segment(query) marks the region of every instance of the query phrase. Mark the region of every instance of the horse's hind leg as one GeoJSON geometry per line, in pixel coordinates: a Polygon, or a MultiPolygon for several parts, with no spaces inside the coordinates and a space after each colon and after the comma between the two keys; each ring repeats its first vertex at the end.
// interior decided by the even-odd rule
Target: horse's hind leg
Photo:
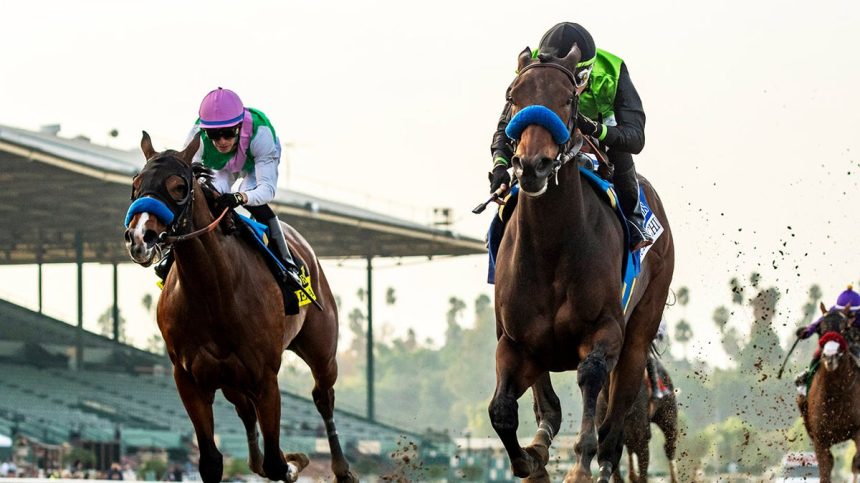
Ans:
{"type": "Polygon", "coordinates": [[[496,370],[497,376],[496,389],[488,409],[492,425],[504,445],[510,459],[513,474],[522,479],[530,476],[541,477],[546,461],[531,447],[527,449],[521,448],[517,439],[518,415],[518,400],[523,394],[543,373],[520,348],[503,335],[498,341],[496,353],[496,370]]]}
{"type": "Polygon", "coordinates": [[[312,373],[315,383],[312,393],[313,401],[324,423],[329,443],[331,458],[331,468],[338,482],[357,482],[358,478],[350,469],[349,463],[343,453],[334,420],[335,392],[333,387],[337,379],[338,369],[336,358],[336,347],[332,345],[332,341],[336,341],[336,329],[333,337],[326,337],[331,334],[324,331],[302,331],[294,340],[290,347],[308,366],[312,373]],[[312,352],[304,350],[306,348],[315,348],[312,352]]]}
{"type": "Polygon", "coordinates": [[[333,417],[335,394],[333,386],[337,375],[337,366],[334,359],[325,369],[312,369],[315,380],[315,385],[312,392],[312,396],[316,407],[324,423],[328,439],[331,455],[331,467],[337,482],[357,482],[358,478],[350,469],[349,464],[343,453],[333,417]]]}
{"type": "Polygon", "coordinates": [[[248,466],[255,473],[261,476],[265,476],[262,465],[263,459],[263,455],[259,446],[259,434],[257,428],[257,417],[256,410],[252,401],[242,393],[234,389],[224,387],[222,390],[225,396],[235,407],[237,413],[242,421],[245,428],[248,442],[249,454],[248,466]]]}
{"type": "Polygon", "coordinates": [[[220,482],[223,474],[223,458],[215,444],[214,437],[214,420],[212,406],[214,399],[214,390],[202,390],[188,373],[178,367],[174,367],[174,377],[179,394],[194,427],[197,438],[200,453],[199,464],[199,472],[204,483],[213,483],[220,482]]]}
{"type": "Polygon", "coordinates": [[[677,440],[677,405],[674,393],[671,394],[662,400],[654,416],[653,421],[664,434],[664,451],[668,461],[671,481],[673,483],[677,481],[674,462],[677,440]]]}
{"type": "Polygon", "coordinates": [[[307,457],[303,455],[287,462],[282,454],[279,441],[281,412],[281,402],[276,373],[272,373],[265,376],[261,384],[261,391],[256,405],[259,422],[264,442],[264,450],[263,469],[268,479],[292,482],[296,481],[299,473],[308,463],[307,457]]]}

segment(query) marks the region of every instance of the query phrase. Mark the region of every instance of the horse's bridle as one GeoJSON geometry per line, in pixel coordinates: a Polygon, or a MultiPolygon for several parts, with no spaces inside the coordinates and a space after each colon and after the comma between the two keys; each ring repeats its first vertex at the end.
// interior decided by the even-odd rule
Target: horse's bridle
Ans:
{"type": "MultiPolygon", "coordinates": [[[[560,168],[578,154],[583,144],[583,139],[575,137],[576,121],[578,113],[579,97],[586,87],[587,81],[587,77],[578,82],[576,76],[571,70],[564,66],[556,63],[539,61],[540,62],[534,62],[522,68],[518,73],[517,78],[530,69],[539,68],[551,68],[561,71],[570,82],[573,87],[572,95],[570,97],[568,103],[571,107],[571,115],[566,124],[570,137],[568,141],[559,145],[559,153],[553,163],[552,171],[556,178],[556,184],[558,184],[557,174],[560,168]]],[[[513,86],[513,82],[508,90],[508,101],[511,102],[510,90],[513,86]]],[[[514,151],[515,151],[518,140],[513,140],[514,151]]]]}
{"type": "Polygon", "coordinates": [[[226,214],[229,208],[225,208],[221,214],[211,223],[202,229],[191,231],[192,225],[191,216],[193,203],[195,196],[193,170],[191,166],[173,156],[160,153],[147,160],[147,164],[142,171],[134,177],[133,181],[143,176],[142,189],[135,197],[134,188],[131,197],[132,201],[145,197],[154,198],[166,206],[174,215],[173,220],[167,225],[167,229],[159,235],[157,243],[161,247],[170,245],[176,242],[192,239],[214,230],[226,214]],[[174,175],[183,179],[188,190],[183,200],[176,201],[166,192],[165,183],[168,177],[174,175]],[[168,159],[173,162],[167,174],[159,172],[159,177],[155,179],[155,171],[163,171],[164,167],[157,168],[149,166],[150,162],[156,162],[159,158],[168,159]]]}

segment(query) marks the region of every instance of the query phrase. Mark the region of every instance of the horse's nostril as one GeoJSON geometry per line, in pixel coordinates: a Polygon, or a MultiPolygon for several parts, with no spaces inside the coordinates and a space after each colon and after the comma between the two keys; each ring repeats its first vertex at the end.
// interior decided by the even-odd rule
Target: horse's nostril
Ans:
{"type": "Polygon", "coordinates": [[[152,245],[157,241],[158,237],[158,236],[154,230],[149,229],[145,231],[143,238],[144,243],[148,246],[152,245]]]}
{"type": "Polygon", "coordinates": [[[512,164],[512,166],[516,168],[520,168],[522,167],[521,160],[520,156],[516,155],[514,155],[511,160],[512,164]]]}
{"type": "Polygon", "coordinates": [[[124,238],[127,243],[131,243],[132,239],[131,230],[126,230],[124,234],[124,238]]]}
{"type": "Polygon", "coordinates": [[[547,157],[542,157],[538,164],[538,170],[541,174],[547,171],[551,168],[553,160],[551,158],[547,157]]]}

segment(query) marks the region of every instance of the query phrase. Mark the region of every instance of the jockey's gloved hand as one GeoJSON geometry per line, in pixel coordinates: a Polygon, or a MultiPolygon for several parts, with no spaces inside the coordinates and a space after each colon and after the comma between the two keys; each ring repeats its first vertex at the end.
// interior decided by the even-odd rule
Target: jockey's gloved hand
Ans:
{"type": "Polygon", "coordinates": [[[241,193],[238,192],[234,193],[226,193],[219,196],[216,201],[216,205],[220,207],[220,209],[228,208],[233,209],[245,203],[245,199],[241,193]]]}
{"type": "Polygon", "coordinates": [[[594,137],[598,137],[602,134],[603,128],[602,124],[596,122],[585,116],[580,113],[577,113],[577,119],[576,124],[580,131],[585,135],[594,137]]]}
{"type": "Polygon", "coordinates": [[[511,178],[507,170],[507,166],[504,164],[496,164],[493,169],[489,174],[490,188],[490,192],[495,192],[503,184],[510,186],[511,178]]]}
{"type": "Polygon", "coordinates": [[[807,332],[807,327],[799,327],[796,331],[796,337],[800,339],[804,339],[808,337],[807,332]]]}

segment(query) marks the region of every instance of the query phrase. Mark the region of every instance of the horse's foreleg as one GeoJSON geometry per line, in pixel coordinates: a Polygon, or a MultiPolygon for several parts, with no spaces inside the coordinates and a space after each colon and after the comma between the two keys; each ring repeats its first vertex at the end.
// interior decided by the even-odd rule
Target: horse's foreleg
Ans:
{"type": "Polygon", "coordinates": [[[853,439],[855,446],[855,454],[852,460],[852,482],[857,483],[858,473],[860,473],[860,433],[856,433],[853,439]]]}
{"type": "Polygon", "coordinates": [[[817,460],[819,467],[819,475],[821,483],[831,483],[831,475],[834,459],[829,447],[819,442],[813,442],[817,460]]]}
{"type": "Polygon", "coordinates": [[[248,464],[250,469],[255,473],[261,476],[265,476],[262,465],[263,461],[263,455],[259,446],[259,434],[257,428],[257,417],[256,410],[252,401],[242,393],[232,388],[223,387],[222,391],[227,399],[233,404],[239,417],[242,421],[245,428],[248,442],[249,454],[248,464]]]}
{"type": "Polygon", "coordinates": [[[549,372],[544,372],[538,379],[532,387],[534,402],[534,411],[538,428],[531,446],[537,448],[539,452],[547,453],[553,439],[559,433],[562,417],[560,403],[559,399],[552,386],[549,372]]]}
{"type": "Polygon", "coordinates": [[[204,390],[200,388],[189,374],[180,368],[174,366],[174,377],[180,397],[194,427],[200,452],[199,467],[199,472],[204,483],[213,483],[220,482],[223,474],[223,458],[214,442],[214,420],[212,406],[214,399],[214,390],[204,390]]]}
{"type": "Polygon", "coordinates": [[[517,401],[527,388],[531,386],[544,371],[540,370],[528,356],[514,343],[503,335],[497,344],[496,359],[496,370],[497,376],[496,389],[488,409],[492,425],[503,443],[511,461],[512,470],[515,476],[524,478],[541,473],[546,462],[534,449],[526,450],[520,447],[516,433],[518,425],[518,406],[517,401]]]}
{"type": "MultiPolygon", "coordinates": [[[[574,451],[577,456],[577,463],[568,473],[565,478],[565,482],[591,481],[591,462],[597,451],[597,438],[595,434],[597,399],[606,382],[609,371],[605,347],[596,343],[596,348],[589,353],[577,368],[577,379],[582,395],[583,408],[580,432],[574,447],[574,451]]],[[[607,482],[611,473],[604,475],[607,482]]]]}
{"type": "Polygon", "coordinates": [[[281,412],[281,401],[276,374],[267,374],[261,384],[261,390],[256,405],[259,422],[264,442],[264,450],[263,469],[268,479],[292,482],[296,481],[299,472],[307,465],[307,460],[287,463],[281,451],[279,440],[281,412]]]}

